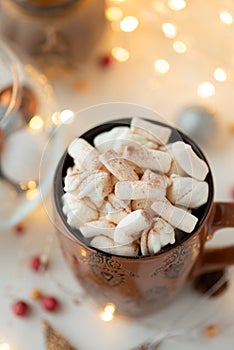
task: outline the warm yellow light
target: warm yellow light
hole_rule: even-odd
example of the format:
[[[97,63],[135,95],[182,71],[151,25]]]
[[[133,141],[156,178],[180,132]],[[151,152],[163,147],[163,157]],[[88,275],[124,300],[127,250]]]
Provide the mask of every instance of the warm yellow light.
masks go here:
[[[118,21],[122,19],[123,15],[123,11],[118,7],[110,7],[105,10],[105,14],[106,18],[110,21]]]
[[[233,16],[228,12],[221,12],[219,16],[221,21],[224,23],[228,25],[231,25],[233,22]]]
[[[29,127],[33,130],[41,130],[43,128],[44,124],[44,122],[42,118],[36,115],[30,120],[29,125]]]
[[[176,27],[171,23],[164,23],[162,26],[162,30],[165,36],[169,38],[175,38],[175,37],[177,33]]]
[[[124,18],[123,18],[121,22],[120,23],[120,27],[122,31],[127,32],[133,32],[138,27],[139,23],[138,19],[136,17],[132,16],[128,16]]]
[[[158,59],[157,61],[156,59],[154,66],[156,71],[163,74],[168,72],[170,68],[170,66],[168,62],[166,60],[162,59]]]
[[[56,112],[52,114],[51,119],[53,123],[53,124],[57,125],[61,124],[60,113],[61,112]]]
[[[213,75],[216,80],[220,82],[224,82],[227,78],[227,74],[226,73],[223,69],[219,68],[217,68],[216,70],[215,68]]]
[[[63,110],[60,114],[60,119],[63,124],[71,124],[74,120],[74,112],[70,110]]]
[[[114,304],[110,303],[109,303],[105,306],[104,310],[105,312],[109,312],[113,314],[115,312],[116,308]]]
[[[88,256],[87,255],[86,251],[83,249],[81,251],[81,255],[84,257]]]
[[[9,344],[5,342],[3,343],[1,343],[0,346],[0,350],[10,350],[11,348]]]
[[[123,48],[119,47],[116,47],[112,49],[112,54],[115,59],[120,62],[125,62],[129,59],[130,55],[129,51]]]
[[[213,84],[209,82],[205,82],[201,83],[198,87],[197,92],[200,97],[204,98],[209,97],[215,94],[215,88]]]
[[[31,180],[31,182],[30,180],[27,184],[27,188],[30,190],[32,190],[36,188],[37,187],[37,183],[36,182]]]
[[[126,1],[127,0],[107,0],[110,2],[118,3],[122,3]]]
[[[112,320],[114,316],[115,310],[116,308],[114,304],[110,303],[109,303],[104,307],[103,311],[102,311],[100,316],[103,321],[108,322]]]
[[[187,5],[185,0],[169,0],[168,2],[168,6],[173,10],[178,11],[184,9],[186,6]]]
[[[37,188],[33,189],[28,189],[26,192],[26,197],[28,200],[32,200],[36,198],[38,196],[39,192]]]
[[[173,44],[173,48],[176,52],[181,54],[186,52],[187,51],[187,47],[185,43],[181,41],[175,41]]]

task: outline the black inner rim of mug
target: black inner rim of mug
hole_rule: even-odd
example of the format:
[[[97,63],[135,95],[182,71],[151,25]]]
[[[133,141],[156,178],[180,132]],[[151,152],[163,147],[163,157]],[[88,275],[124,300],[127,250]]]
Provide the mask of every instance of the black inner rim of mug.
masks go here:
[[[172,131],[168,144],[181,140],[191,145],[195,153],[208,164],[209,171],[205,180],[208,184],[209,188],[209,192],[208,201],[197,209],[191,211],[199,219],[194,229],[191,233],[186,233],[182,239],[177,239],[174,244],[163,247],[156,255],[162,254],[177,246],[185,241],[195,234],[197,230],[203,223],[210,209],[213,200],[214,192],[213,179],[209,164],[206,158],[201,150],[194,141],[182,132],[171,126],[158,121],[150,120],[149,121],[162,126],[169,127]],[[63,189],[63,180],[66,175],[67,169],[74,165],[73,160],[67,152],[65,151],[58,165],[56,170],[53,184],[54,188],[53,189],[55,205],[59,215],[61,217],[64,224],[72,235],[74,236],[85,245],[94,250],[102,254],[110,256],[114,256],[116,255],[94,248],[86,243],[80,231],[72,228],[68,225],[66,217],[62,210],[62,197],[65,192]],[[119,126],[129,126],[132,118],[125,118],[103,123],[89,130],[80,136],[92,145],[93,145],[93,139],[99,134],[103,132],[109,131],[113,128]],[[144,256],[139,255],[135,257],[122,256],[122,257],[126,259],[147,258],[151,257],[150,255]],[[121,257],[119,254],[118,257]]]
[[[80,1],[81,0],[67,0],[60,4],[55,4],[47,5],[49,4],[43,5],[42,3],[42,5],[34,3],[30,3],[26,0],[14,0],[15,3],[22,8],[27,11],[32,13],[33,14],[53,14],[67,9],[68,8],[72,6],[76,3]]]

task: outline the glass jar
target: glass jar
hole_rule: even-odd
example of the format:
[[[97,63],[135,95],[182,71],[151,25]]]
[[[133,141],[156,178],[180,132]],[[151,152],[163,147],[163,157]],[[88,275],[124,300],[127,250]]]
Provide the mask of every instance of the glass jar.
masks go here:
[[[105,23],[104,14],[105,0],[9,0],[0,2],[0,34],[4,37],[17,43],[23,50],[32,55],[38,55],[48,62],[49,61],[61,63],[69,61],[70,62],[84,61],[90,54],[100,39],[104,29]]]
[[[0,152],[0,231],[6,229],[22,220],[27,214],[33,210],[50,189],[53,171],[56,164],[56,155],[59,155],[60,144],[62,147],[62,140],[59,134],[54,132],[57,126],[53,123],[53,114],[56,110],[56,105],[53,90],[47,79],[25,56],[21,56],[10,48],[6,43],[0,40]],[[48,142],[50,143],[50,148],[47,152],[47,159],[43,165],[41,162],[45,147]]]

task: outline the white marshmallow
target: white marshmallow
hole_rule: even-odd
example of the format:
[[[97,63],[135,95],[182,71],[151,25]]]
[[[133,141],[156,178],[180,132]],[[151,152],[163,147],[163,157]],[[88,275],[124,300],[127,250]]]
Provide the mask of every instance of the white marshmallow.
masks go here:
[[[117,224],[126,216],[130,213],[130,206],[128,205],[123,201],[119,200],[120,203],[118,203],[118,199],[116,198],[114,194],[112,194],[108,196],[108,200],[105,205],[104,208],[104,214],[102,210],[101,214],[105,219],[114,223]],[[122,201],[123,205],[121,206],[120,204]]]
[[[73,195],[69,193],[67,193],[63,195],[63,210],[64,214],[67,216],[67,221],[70,226],[74,228],[79,229],[82,224],[86,222],[98,220],[98,211],[93,207],[93,203],[87,200],[81,200],[77,198]]]
[[[6,138],[4,142],[4,145],[1,156],[1,169],[4,175],[11,181],[15,183],[26,182],[33,180],[36,181],[39,179],[40,169],[40,164],[43,153],[44,148],[48,140],[44,133],[35,133],[27,129],[23,129],[13,133]]]
[[[119,181],[115,186],[115,196],[123,200],[133,200],[150,198],[159,199],[165,197],[165,189],[160,187],[155,187],[152,183],[143,181]]]
[[[91,240],[90,245],[95,248],[98,249],[102,250],[111,254],[113,254],[123,256],[137,256],[139,250],[139,246],[135,243],[130,244],[126,245],[119,245],[110,238],[106,236],[102,235],[98,235]]]
[[[130,143],[135,142],[141,144],[146,146],[144,147],[155,149],[157,148],[157,144],[140,135],[132,133],[129,127],[114,127],[114,128],[107,132],[102,133],[96,136],[94,140],[94,144],[97,149],[100,153],[103,153],[110,149],[120,154],[123,152],[125,146],[129,144]]]
[[[99,206],[101,205],[101,201],[112,191],[112,179],[110,175],[107,171],[102,170],[86,171],[80,172],[74,167],[68,169],[67,175],[65,178],[65,185],[64,189],[66,192],[70,192],[77,196],[77,198],[81,199],[85,197],[90,197],[91,200]]]
[[[115,152],[111,150],[110,150],[99,156],[101,157],[99,159],[109,171],[120,181],[128,180],[133,181],[138,180],[138,176],[133,167],[131,167],[127,161],[121,157]]]
[[[80,172],[75,166],[71,168],[68,168],[67,173],[64,180],[64,190],[67,192],[71,192],[76,191],[81,182],[91,173],[87,171],[83,172]]]
[[[207,182],[201,181],[188,177],[171,176],[171,180],[172,182],[170,187],[168,187],[167,193],[167,197],[170,201],[170,202],[174,204],[179,205],[190,208],[197,208],[206,203],[208,199],[209,188]]]
[[[172,152],[175,159],[175,160],[185,173],[197,179],[198,180],[204,180],[209,171],[209,169],[207,165],[203,160],[199,158],[192,148],[191,145],[185,143],[181,141],[179,141],[172,144]]]
[[[124,209],[128,212],[131,212],[130,203],[131,205],[130,200],[122,200],[118,198],[115,194],[111,193],[108,197],[108,201],[116,210],[120,210]]]
[[[151,228],[144,231],[141,237],[141,241],[140,243],[142,255],[155,254],[160,251],[162,247],[168,245],[166,244],[171,244],[175,243],[175,231],[174,229],[169,223],[158,217],[159,218],[155,218],[153,224]]]
[[[85,238],[91,238],[98,235],[103,235],[113,239],[114,233],[114,231],[116,227],[116,225],[104,219],[100,219],[102,220],[93,221],[82,224],[79,229]]]
[[[131,123],[131,131],[138,134],[142,135],[148,139],[157,143],[161,145],[165,145],[168,141],[170,137],[171,133],[171,129],[145,120],[137,117],[133,117]]]
[[[174,244],[175,242],[175,229],[169,223],[162,219],[162,218],[159,217],[154,219],[154,223],[152,228],[150,231],[154,232],[159,234],[160,238],[160,242],[162,247],[166,246],[168,244]],[[149,236],[149,240],[150,242],[150,238]]]
[[[159,171],[163,173],[167,173],[169,171],[171,164],[171,158],[169,154],[165,152],[156,150],[150,150],[138,145],[135,145],[131,144],[133,145],[126,146],[123,153],[123,157],[128,160],[131,161],[141,167],[146,169],[150,169],[155,171]]]
[[[74,139],[68,148],[68,153],[74,160],[74,162],[76,166],[79,170],[96,170],[100,168],[101,164],[99,160],[99,155],[98,151],[85,140],[81,138]]]
[[[152,219],[155,215],[155,213],[151,208],[152,203],[153,205],[154,200],[152,199],[140,199],[138,200],[132,200],[131,203],[131,207],[133,211],[136,210],[140,209],[144,209]]]
[[[151,222],[151,217],[143,210],[136,210],[127,215],[126,217],[121,220],[117,226],[114,235],[114,241],[120,244],[129,244],[129,243],[134,241],[140,237],[141,233],[141,231],[145,229],[150,226]]]
[[[110,174],[105,171],[100,170],[96,170],[88,175],[80,184],[76,193],[77,197],[81,199],[81,198],[88,197],[92,200],[93,197],[94,199],[95,200],[101,200],[105,198],[112,190],[112,183],[111,179]]]
[[[149,228],[145,229],[147,230],[144,230],[141,236],[140,241],[140,247],[142,255],[145,256],[149,254],[148,243],[148,236]]]
[[[195,216],[191,214],[187,211],[181,208],[174,206],[165,198],[164,200],[158,200],[153,203],[151,207],[154,211],[166,221],[168,221],[172,226],[181,230],[188,233],[192,232],[198,220]]]

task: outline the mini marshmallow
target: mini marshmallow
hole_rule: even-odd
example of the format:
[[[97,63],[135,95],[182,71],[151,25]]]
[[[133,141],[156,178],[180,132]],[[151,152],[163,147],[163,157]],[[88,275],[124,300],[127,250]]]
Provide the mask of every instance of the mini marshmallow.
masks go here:
[[[86,222],[98,220],[98,211],[93,207],[93,203],[90,203],[90,201],[77,199],[76,196],[75,196],[71,194],[67,193],[63,195],[63,208],[62,208],[64,213],[67,217],[67,221],[70,226],[74,228],[79,229],[82,224]]]
[[[87,171],[85,172],[80,172],[75,166],[71,168],[69,168],[67,169],[67,173],[64,179],[64,190],[67,192],[72,192],[76,191],[81,182],[91,173]]]
[[[167,176],[162,174],[163,173],[154,172],[148,169],[147,168],[144,172],[143,176],[141,177],[141,181],[146,181],[151,184],[151,185],[162,189],[162,191],[166,191],[167,186],[170,185],[171,181]]]
[[[151,207],[156,213],[166,221],[170,223],[172,226],[181,230],[188,233],[192,232],[198,220],[194,215],[190,214],[187,210],[177,207],[173,205],[165,198],[164,200],[158,200],[153,203]]]
[[[74,139],[68,148],[68,153],[74,160],[74,162],[76,166],[79,170],[96,170],[100,168],[101,164],[99,160],[99,155],[98,151],[85,140],[81,138]]]
[[[151,208],[152,203],[153,205],[154,200],[152,199],[140,199],[138,200],[132,200],[131,203],[131,207],[133,211],[136,210],[140,209],[144,209],[150,216],[152,219],[155,215],[155,213]]]
[[[150,169],[155,171],[159,171],[163,173],[167,173],[169,171],[171,164],[171,158],[169,154],[165,152],[156,150],[147,149],[143,146],[135,145],[131,144],[133,145],[126,146],[123,153],[123,157],[128,160],[131,161],[141,167],[145,169],[145,168]]]
[[[144,230],[141,236],[140,241],[140,246],[141,252],[143,256],[149,255],[148,242],[148,236],[149,228],[145,229],[147,230]]]
[[[129,244],[129,243],[134,241],[140,237],[141,233],[141,231],[145,229],[150,226],[151,222],[151,218],[150,216],[146,211],[142,210],[136,210],[127,215],[126,217],[121,220],[117,226],[114,235],[114,241],[120,244]]]
[[[114,151],[118,152],[120,147],[118,145],[122,143],[122,140],[126,140],[130,132],[129,127],[115,127],[110,130],[111,131],[104,132],[98,135],[94,138],[94,144],[97,150],[101,153],[103,153],[110,149],[114,150]],[[117,151],[115,148],[115,143],[117,143]]]
[[[186,176],[186,174],[175,160],[172,158],[171,166],[168,172],[167,171],[167,176],[176,175],[182,176]]]
[[[100,219],[100,220],[93,221],[82,224],[79,229],[85,238],[91,238],[98,235],[103,235],[113,239],[114,233],[116,226],[116,225],[104,219]]]
[[[175,229],[167,222],[161,218],[159,217],[158,217],[154,219],[154,223],[152,229],[150,230],[148,238],[150,243],[150,234],[151,230],[153,235],[153,232],[158,233],[160,237],[160,242],[162,247],[166,246],[168,244],[174,244],[175,242]]]
[[[5,139],[4,145],[1,156],[1,170],[5,177],[14,183],[27,182],[32,180],[36,181],[39,179],[40,169],[40,163],[43,153],[44,148],[48,141],[45,133],[35,133],[27,129],[22,129],[13,133],[6,138]]]
[[[125,218],[128,214],[129,213],[124,210],[121,210],[117,211],[109,211],[105,216],[106,219],[116,224],[117,224]]]
[[[139,248],[138,244],[134,243],[126,245],[119,245],[109,237],[102,235],[98,235],[91,240],[90,245],[95,248],[98,249],[108,252],[108,253],[123,256],[137,256],[138,254]]]
[[[141,241],[140,244],[142,255],[155,254],[160,251],[162,247],[168,245],[166,244],[171,244],[175,243],[175,231],[174,229],[169,223],[158,217],[159,218],[155,218],[153,224],[151,228],[144,231],[141,237]]]
[[[127,161],[119,156],[116,152],[110,150],[99,156],[100,160],[109,171],[120,181],[129,180],[129,181],[133,181],[138,180],[138,176],[133,167],[131,167]]]
[[[174,204],[179,205],[190,208],[197,208],[206,203],[208,199],[209,187],[207,182],[201,181],[188,177],[171,176],[171,180],[172,182],[170,187],[168,187],[167,193],[167,197],[170,201],[170,202]]]
[[[102,205],[102,201],[112,190],[113,185],[112,184],[112,179],[109,173],[103,170],[85,171],[82,172],[77,170],[76,167],[68,168],[67,174],[64,181],[65,183],[64,189],[66,192],[70,192],[77,196],[77,198],[81,199],[85,197],[89,197],[98,207]]]
[[[155,230],[152,228],[149,232],[147,238],[147,242],[149,254],[154,254],[158,253],[161,249],[162,245],[161,246],[160,233],[156,230]]]
[[[97,150],[101,153],[103,153],[111,149],[112,150],[120,154],[123,152],[125,146],[129,144],[130,143],[135,142],[146,146],[144,147],[155,149],[158,147],[156,143],[148,140],[148,139],[138,134],[133,134],[130,129],[129,127],[114,127],[114,128],[107,132],[102,133],[98,135],[94,138],[94,144]]]
[[[150,198],[159,199],[165,197],[165,189],[161,187],[155,187],[152,183],[144,181],[119,181],[115,186],[115,193],[116,197],[121,199],[124,200],[133,200]]]
[[[160,145],[165,145],[168,141],[170,137],[171,133],[171,129],[167,127],[161,126],[137,117],[133,117],[131,123],[131,131],[138,134],[142,135],[148,139],[157,143]]]
[[[100,170],[96,170],[88,174],[80,184],[76,192],[77,197],[81,199],[85,197],[89,197],[90,199],[94,198],[94,200],[103,200],[112,190],[112,183],[111,179],[110,174],[105,171]]]
[[[105,210],[105,214],[102,213],[102,217],[103,215],[105,219],[114,223],[117,224],[126,216],[130,213],[130,209],[129,205],[125,204],[124,201],[122,201],[118,200],[123,203],[123,206],[121,206],[117,203],[118,199],[116,198],[114,194],[113,193],[113,197],[112,194],[108,196],[108,200],[105,205],[104,212]],[[109,201],[109,197],[112,197],[111,201],[110,199]],[[115,201],[113,198],[114,197],[115,197]]]
[[[179,141],[172,144],[172,152],[175,159],[175,160],[178,164],[185,172],[185,173],[198,180],[204,180],[209,171],[209,169],[206,163],[200,158],[197,155],[193,150],[191,146],[191,145],[185,143],[181,141]]]

